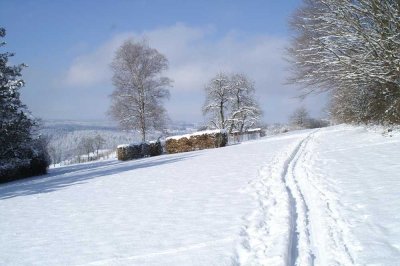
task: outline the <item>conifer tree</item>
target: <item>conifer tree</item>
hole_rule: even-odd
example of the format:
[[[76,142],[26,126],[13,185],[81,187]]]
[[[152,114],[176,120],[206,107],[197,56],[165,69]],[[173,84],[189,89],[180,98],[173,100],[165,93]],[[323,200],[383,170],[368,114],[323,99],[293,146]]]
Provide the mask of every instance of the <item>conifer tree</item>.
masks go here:
[[[21,64],[12,66],[8,65],[9,58],[15,55],[13,53],[5,52],[0,54],[0,182],[16,178],[44,173],[48,165],[49,161],[45,146],[44,140],[34,136],[34,132],[37,126],[37,121],[33,119],[25,105],[20,101],[20,89],[24,86],[24,82],[21,77],[21,71],[27,65]],[[0,38],[4,38],[6,33],[5,29],[0,27]],[[6,42],[0,41],[0,47],[4,46]]]

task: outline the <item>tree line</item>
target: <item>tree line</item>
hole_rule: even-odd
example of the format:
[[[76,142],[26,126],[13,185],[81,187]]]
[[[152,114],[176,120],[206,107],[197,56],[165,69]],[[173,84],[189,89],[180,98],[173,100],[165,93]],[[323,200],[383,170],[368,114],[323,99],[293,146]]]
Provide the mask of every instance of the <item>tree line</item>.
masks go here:
[[[60,140],[54,136],[50,136],[49,139],[48,150],[51,161],[54,166],[61,163],[67,163],[68,160],[72,163],[80,163],[86,161],[96,160],[105,155],[110,155],[108,150],[105,154],[100,150],[107,148],[106,144],[106,139],[101,135],[99,133],[95,134],[86,133],[86,134],[77,135],[72,143],[64,143],[64,146],[59,142],[67,142],[67,141],[71,142],[70,138],[66,135],[63,135]],[[82,158],[82,154],[86,156],[86,158]]]

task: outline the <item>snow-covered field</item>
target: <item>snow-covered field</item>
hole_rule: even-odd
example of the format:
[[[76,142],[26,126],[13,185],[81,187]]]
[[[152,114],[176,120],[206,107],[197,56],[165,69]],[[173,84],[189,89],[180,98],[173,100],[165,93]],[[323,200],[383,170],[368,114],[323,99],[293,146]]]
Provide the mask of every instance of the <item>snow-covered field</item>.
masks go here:
[[[400,136],[387,137],[360,127],[338,126],[317,130],[298,131],[218,149],[155,157],[126,162],[111,160],[52,169],[47,177],[0,185],[0,265],[367,265],[398,265],[400,255]]]

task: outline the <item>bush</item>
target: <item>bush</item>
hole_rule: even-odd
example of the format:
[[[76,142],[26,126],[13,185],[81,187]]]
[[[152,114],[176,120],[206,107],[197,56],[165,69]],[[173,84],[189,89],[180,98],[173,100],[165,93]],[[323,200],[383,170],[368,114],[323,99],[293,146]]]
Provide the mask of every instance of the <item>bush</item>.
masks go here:
[[[330,123],[329,122],[329,121],[321,119],[316,119],[310,118],[309,123],[307,128],[314,129],[312,128],[317,128],[328,127]]]
[[[156,141],[154,142],[150,142],[149,147],[149,154],[152,158],[152,156],[157,156],[162,154],[163,153],[163,149],[162,145],[160,141]]]
[[[34,176],[42,175],[47,173],[48,166],[50,165],[50,158],[46,149],[47,139],[39,138],[34,140],[32,146],[24,148],[25,158],[23,159],[18,158],[8,159],[4,159],[0,160],[0,183],[2,183],[24,178]]]
[[[5,163],[0,162],[3,165],[0,169],[0,183],[9,182],[11,181],[28,177],[42,175],[47,173],[48,161],[42,157],[36,157],[29,160],[17,161]]]

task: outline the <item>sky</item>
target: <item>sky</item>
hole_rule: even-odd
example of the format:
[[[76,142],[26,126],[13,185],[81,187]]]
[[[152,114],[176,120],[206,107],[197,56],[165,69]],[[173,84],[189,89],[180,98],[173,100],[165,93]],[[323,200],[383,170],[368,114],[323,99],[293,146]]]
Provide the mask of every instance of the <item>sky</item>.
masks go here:
[[[2,50],[16,53],[10,63],[26,63],[29,67],[22,72],[26,85],[21,92],[22,99],[36,117],[48,119],[97,120],[110,119],[106,113],[110,105],[110,95],[114,89],[111,81],[112,73],[109,65],[113,58],[116,49],[127,39],[138,40],[146,38],[151,46],[166,56],[169,61],[169,69],[163,74],[175,81],[170,89],[171,97],[165,104],[170,117],[173,121],[204,122],[201,110],[205,98],[204,87],[211,78],[221,71],[230,73],[242,72],[255,82],[256,96],[264,112],[264,122],[286,122],[293,110],[300,106],[305,106],[314,117],[324,117],[325,95],[312,96],[301,102],[298,97],[302,93],[296,86],[285,84],[289,74],[284,52],[290,40],[291,33],[288,28],[288,18],[300,4],[300,0],[211,1],[155,0],[116,0],[112,1],[94,0],[69,1],[19,0],[2,0],[0,4],[0,26],[6,28],[7,34],[5,40],[7,44]]]

